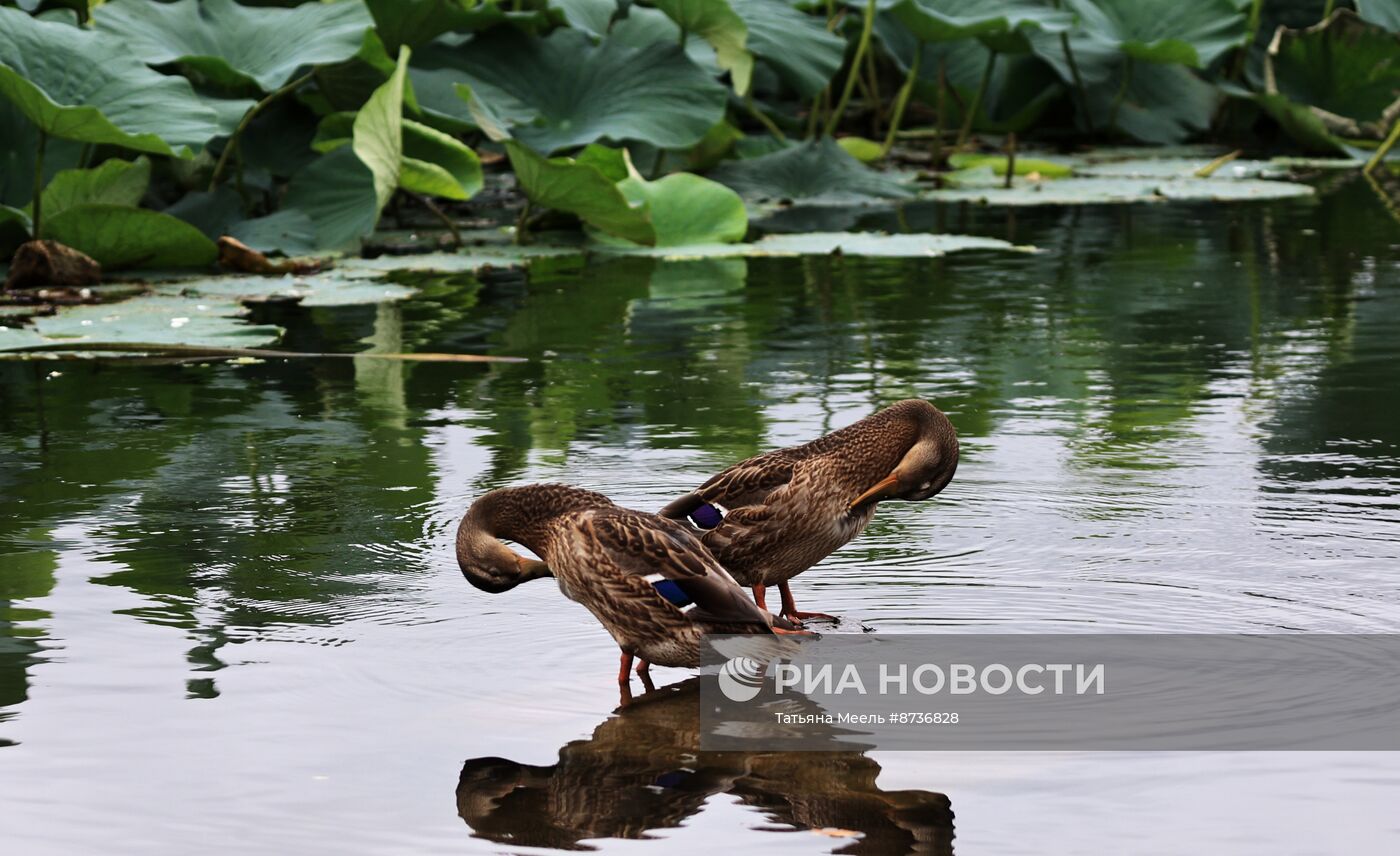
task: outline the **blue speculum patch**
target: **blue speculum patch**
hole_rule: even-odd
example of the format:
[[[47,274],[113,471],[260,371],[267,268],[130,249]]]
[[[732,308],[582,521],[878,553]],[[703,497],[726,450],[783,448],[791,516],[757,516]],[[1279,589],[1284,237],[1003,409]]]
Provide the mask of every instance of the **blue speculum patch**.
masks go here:
[[[723,521],[723,515],[717,507],[708,503],[704,503],[690,513],[689,517],[696,526],[703,529],[714,529]]]
[[[675,606],[685,606],[691,603],[692,599],[684,591],[677,582],[667,579],[662,579],[654,582],[653,587],[667,600]]]

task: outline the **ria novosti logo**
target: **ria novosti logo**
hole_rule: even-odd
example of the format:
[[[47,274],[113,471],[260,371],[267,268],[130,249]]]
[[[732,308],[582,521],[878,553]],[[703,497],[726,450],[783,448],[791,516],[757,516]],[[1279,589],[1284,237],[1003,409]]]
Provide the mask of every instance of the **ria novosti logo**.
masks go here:
[[[763,683],[765,666],[758,661],[747,657],[735,657],[728,660],[721,668],[718,674],[718,684],[723,694],[732,701],[741,702],[750,701],[758,695]]]

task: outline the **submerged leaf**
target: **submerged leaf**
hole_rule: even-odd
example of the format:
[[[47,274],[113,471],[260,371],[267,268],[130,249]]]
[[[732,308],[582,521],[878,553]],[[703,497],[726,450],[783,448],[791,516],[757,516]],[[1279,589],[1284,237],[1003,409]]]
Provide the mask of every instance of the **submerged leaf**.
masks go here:
[[[365,32],[374,22],[360,0],[344,0],[334,3],[308,3],[288,8],[242,6],[230,0],[180,0],[158,3],[147,0],[110,0],[94,7],[93,16],[98,31],[122,46],[124,51],[151,65],[179,62],[193,68],[217,86],[234,87],[252,82],[264,91],[273,91],[289,81],[299,67],[343,61],[359,52]]]
[[[160,74],[136,59],[125,45],[105,35],[64,24],[41,21],[15,9],[0,7],[0,95],[14,102],[24,114],[47,135],[90,143],[111,144],[149,153],[187,155],[221,132],[219,116],[195,94],[187,79]]]
[[[212,264],[218,255],[213,242],[192,225],[164,213],[133,207],[99,204],[79,204],[43,220],[42,237],[57,241],[91,256],[106,269],[203,267]]]

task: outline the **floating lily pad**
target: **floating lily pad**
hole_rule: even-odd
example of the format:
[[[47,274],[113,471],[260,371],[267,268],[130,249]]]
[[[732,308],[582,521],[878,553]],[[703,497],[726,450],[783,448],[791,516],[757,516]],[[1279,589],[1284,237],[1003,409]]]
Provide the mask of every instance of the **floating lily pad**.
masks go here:
[[[939,257],[951,252],[967,250],[1033,251],[1030,247],[1018,246],[999,239],[965,235],[853,233],[841,232],[770,235],[756,242],[739,244],[712,244],[667,248],[628,248],[598,247],[599,251],[677,259],[729,257],[789,257],[838,253],[854,256],[917,258]]]
[[[282,277],[226,276],[163,282],[154,287],[158,295],[193,299],[230,300],[241,302],[261,301],[271,299],[294,299],[304,306],[332,306],[379,303],[401,300],[411,296],[415,291],[405,286],[348,276],[338,270],[304,276],[287,275]],[[201,340],[197,344],[209,344]]]
[[[289,81],[299,67],[349,60],[360,50],[365,31],[374,23],[362,2],[308,3],[290,8],[246,7],[229,0],[180,0],[156,3],[145,0],[110,0],[93,8],[96,29],[128,53],[151,65],[179,62],[195,69],[218,86],[232,87],[252,82],[265,91],[273,91]]]
[[[1097,177],[1174,178],[1188,179],[1195,177],[1195,173],[1212,162],[1213,158],[1199,160],[1178,158],[1142,158],[1113,161],[1093,162],[1074,165],[1074,175]],[[1288,171],[1279,164],[1272,161],[1237,159],[1221,165],[1214,175],[1215,179],[1268,177],[1285,175]]]
[[[1313,189],[1306,185],[1280,181],[1220,179],[1098,178],[1069,178],[1046,182],[1017,182],[1009,189],[998,186],[949,188],[926,191],[920,198],[936,201],[1010,205],[1061,205],[1157,202],[1168,200],[1194,200],[1233,201],[1292,198],[1314,195]]]
[[[224,347],[256,347],[277,341],[282,331],[274,326],[248,324],[242,317],[246,311],[240,303],[223,298],[199,299],[165,295],[145,295],[114,303],[65,307],[52,316],[36,318],[30,327],[0,330],[0,351],[55,343],[114,343],[193,344]]]

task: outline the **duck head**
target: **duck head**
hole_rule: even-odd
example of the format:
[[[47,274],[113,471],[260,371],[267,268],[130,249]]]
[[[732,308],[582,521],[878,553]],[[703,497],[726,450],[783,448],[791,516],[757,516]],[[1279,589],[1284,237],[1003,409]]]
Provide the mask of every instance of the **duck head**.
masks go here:
[[[526,558],[505,546],[498,538],[509,537],[513,540],[528,521],[522,520],[520,497],[511,494],[526,488],[496,490],[483,496],[471,506],[459,525],[456,538],[456,554],[460,569],[468,582],[478,589],[491,593],[502,593],[526,581],[553,575],[545,562]]]
[[[855,511],[871,503],[887,500],[922,501],[934,496],[947,486],[955,474],[959,457],[959,446],[955,429],[945,415],[930,403],[920,400],[909,400],[892,406],[887,412],[895,412],[899,419],[912,421],[915,427],[914,440],[893,470],[866,490],[851,502],[850,510]]]

